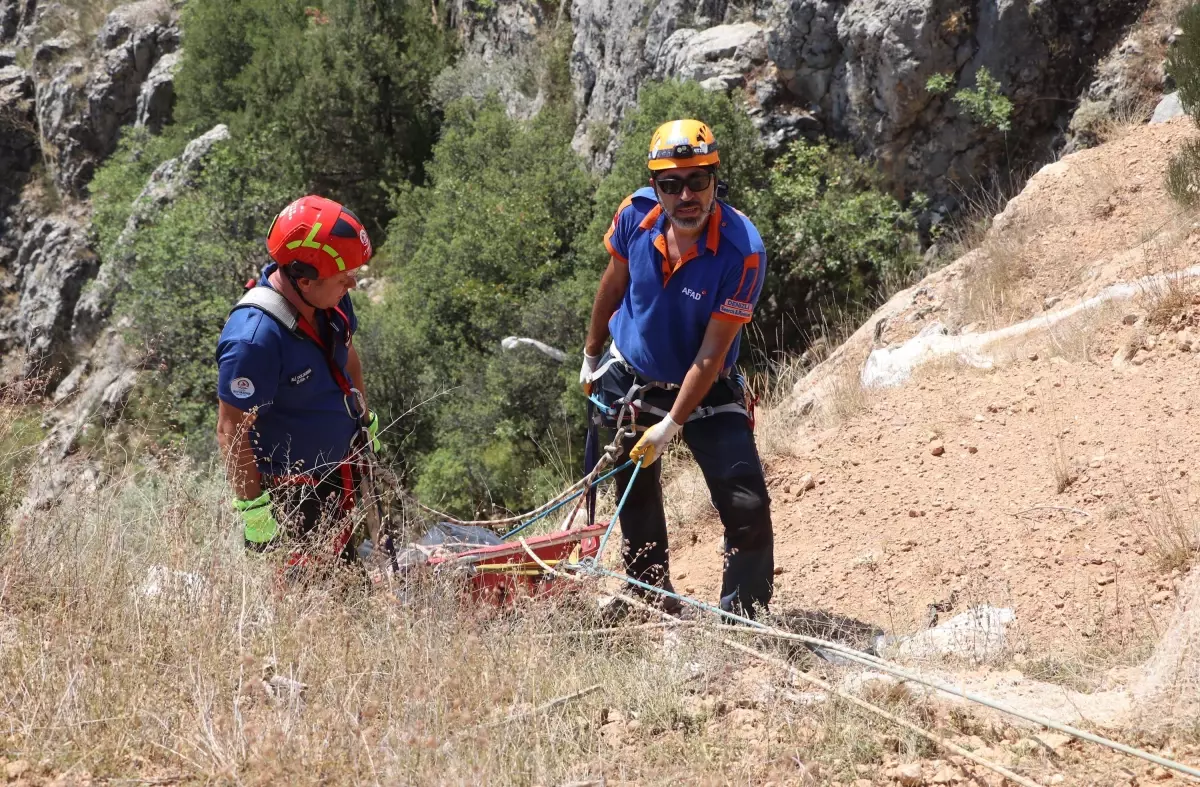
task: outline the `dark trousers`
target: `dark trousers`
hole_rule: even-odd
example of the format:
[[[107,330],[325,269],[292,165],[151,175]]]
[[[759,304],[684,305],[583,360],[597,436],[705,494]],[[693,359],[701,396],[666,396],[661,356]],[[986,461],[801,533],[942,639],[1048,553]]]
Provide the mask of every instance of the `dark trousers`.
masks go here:
[[[262,477],[263,486],[270,490],[273,515],[280,526],[280,534],[267,543],[246,542],[246,548],[256,551],[265,551],[282,546],[293,551],[293,555],[307,554],[322,557],[330,550],[349,521],[349,513],[344,504],[344,482],[340,473],[336,469],[322,476],[316,483],[304,482],[296,478]],[[339,552],[340,559],[346,562],[353,562],[356,556],[355,546],[351,538]]]
[[[722,609],[753,615],[756,606],[765,610],[773,592],[773,535],[768,491],[749,419],[743,414],[728,412],[685,423],[681,435],[700,467],[724,528],[724,567],[721,594]],[[620,516],[626,569],[632,577],[669,589],[669,549],[661,481],[661,461],[640,470]],[[639,380],[624,364],[617,363],[593,386],[600,399],[611,407]],[[712,407],[735,403],[745,404],[745,392],[734,378],[719,378],[701,404]],[[669,413],[678,391],[655,387],[642,392],[641,400]],[[623,494],[633,474],[632,467],[616,476],[618,494]],[[625,440],[620,461],[624,463],[641,432]],[[646,427],[662,419],[642,412],[637,423]],[[612,419],[605,419],[610,429],[616,425]]]

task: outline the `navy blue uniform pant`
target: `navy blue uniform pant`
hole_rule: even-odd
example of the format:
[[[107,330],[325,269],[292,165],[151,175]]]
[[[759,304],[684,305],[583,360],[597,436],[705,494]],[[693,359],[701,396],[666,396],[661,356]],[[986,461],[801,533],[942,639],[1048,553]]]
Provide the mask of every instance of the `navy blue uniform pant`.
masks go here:
[[[765,610],[773,592],[773,535],[768,491],[748,416],[735,412],[725,412],[685,423],[681,436],[700,467],[724,529],[724,566],[720,605],[726,610],[753,615],[756,608]],[[669,589],[669,550],[659,462],[640,470],[619,519],[624,541],[623,555],[628,574],[639,580]],[[618,361],[593,386],[594,393],[611,408],[635,383],[644,383]],[[735,379],[722,377],[714,385],[700,406],[711,407],[745,402],[745,392]],[[678,391],[652,387],[639,396],[646,403],[669,413]],[[634,471],[629,468],[616,476],[618,494],[623,494]],[[624,463],[641,432],[623,441],[620,462]],[[642,412],[637,423],[646,427],[658,422],[661,417]],[[608,439],[612,440],[615,419],[607,417]]]

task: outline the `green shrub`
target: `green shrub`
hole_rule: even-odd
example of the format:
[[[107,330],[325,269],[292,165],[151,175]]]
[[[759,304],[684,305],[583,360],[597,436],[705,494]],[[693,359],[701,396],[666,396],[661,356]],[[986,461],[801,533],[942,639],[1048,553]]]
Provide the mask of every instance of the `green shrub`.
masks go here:
[[[930,94],[939,95],[948,92],[954,86],[954,79],[953,74],[936,74],[928,78],[926,85],[926,89]]]
[[[135,264],[117,302],[117,314],[130,316],[132,339],[149,350],[157,372],[144,381],[147,399],[170,402],[169,412],[160,413],[168,426],[203,446],[210,445],[215,416],[216,369],[214,359],[216,341],[228,312],[247,282],[267,261],[262,239],[276,213],[302,191],[295,164],[262,140],[242,139],[220,144],[210,156],[195,188],[170,204],[137,232],[131,242]],[[117,194],[140,173],[143,164],[128,157],[116,157],[105,166],[96,180]],[[95,227],[101,238],[111,235],[110,218]],[[120,212],[115,204],[108,209],[115,218]]]
[[[1200,118],[1200,4],[1192,4],[1182,11],[1178,22],[1182,32],[1171,47],[1167,55],[1166,68],[1178,87],[1181,103],[1194,120]],[[1177,202],[1186,207],[1193,207],[1200,202],[1200,145],[1193,141],[1186,143],[1182,150],[1173,158],[1168,168],[1166,183],[1168,191]]]
[[[870,301],[884,282],[900,278],[914,267],[918,248],[914,216],[885,191],[878,171],[849,152],[829,145],[798,142],[772,167],[769,180],[770,206],[758,223],[768,247],[768,276],[755,320],[776,350],[786,328],[792,326],[806,327],[818,321],[823,308]]]
[[[972,119],[984,126],[1003,132],[1011,131],[1011,118],[1013,107],[1011,100],[1003,94],[999,81],[994,78],[986,67],[981,67],[976,74],[976,87],[972,89],[964,88],[955,93],[954,99]]]
[[[1185,108],[1193,117],[1197,117],[1197,111],[1200,107],[1200,4],[1191,4],[1181,12],[1178,24],[1182,32],[1170,48],[1166,60],[1166,69],[1176,84],[1181,102]]]
[[[955,92],[953,99],[972,119],[984,126],[1004,132],[1011,130],[1012,101],[1003,94],[999,81],[994,78],[986,67],[981,67],[976,74],[976,88],[962,88]],[[954,74],[946,73],[930,76],[926,83],[926,91],[933,95],[941,95],[949,92],[955,84]]]
[[[145,187],[151,174],[163,162],[180,154],[188,142],[175,127],[162,136],[154,136],[144,127],[127,127],[123,132],[117,149],[97,171],[89,186],[93,209],[91,228],[97,251],[102,259],[109,259],[114,255],[116,241],[124,229],[134,202]]]
[[[1177,203],[1185,207],[1193,207],[1200,203],[1200,141],[1193,140],[1186,143],[1181,151],[1172,158],[1169,164],[1166,181],[1168,192]]]

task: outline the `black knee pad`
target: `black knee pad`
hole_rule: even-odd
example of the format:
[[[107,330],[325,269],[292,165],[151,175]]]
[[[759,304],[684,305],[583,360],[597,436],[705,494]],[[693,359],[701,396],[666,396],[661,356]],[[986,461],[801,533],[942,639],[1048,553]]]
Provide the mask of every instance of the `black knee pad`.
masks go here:
[[[727,548],[747,550],[761,549],[773,543],[770,502],[765,483],[761,475],[749,475],[719,481],[713,485],[712,493],[714,502],[725,526]]]

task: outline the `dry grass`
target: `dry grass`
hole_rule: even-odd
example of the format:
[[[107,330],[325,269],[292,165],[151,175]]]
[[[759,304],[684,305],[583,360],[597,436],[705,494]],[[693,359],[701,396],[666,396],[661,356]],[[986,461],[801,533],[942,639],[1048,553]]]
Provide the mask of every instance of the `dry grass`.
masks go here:
[[[1195,293],[1195,281],[1177,272],[1168,272],[1150,279],[1144,286],[1141,299],[1146,311],[1146,320],[1149,325],[1159,328],[1169,326],[1172,318],[1183,314],[1192,306]]]
[[[59,508],[21,512],[6,528],[0,548],[0,694],[7,756],[37,763],[48,773],[100,779],[151,778],[210,783],[552,784],[601,779],[641,784],[783,781],[798,776],[800,765],[843,780],[856,778],[855,766],[929,754],[925,743],[839,702],[794,703],[772,670],[752,665],[699,635],[578,636],[569,632],[598,626],[594,585],[556,599],[525,600],[509,611],[467,601],[449,578],[429,578],[411,585],[402,599],[346,570],[299,587],[280,587],[274,561],[241,550],[223,481],[213,470],[166,458],[127,465],[95,487],[76,490]],[[893,698],[896,710],[917,720],[926,718],[915,703]],[[599,684],[599,689],[547,709],[545,704]]]
[[[1024,234],[1015,232],[991,237],[981,246],[972,260],[968,262],[962,287],[959,293],[958,310],[964,324],[976,323],[982,328],[995,328],[1009,325],[1026,316],[1027,308],[1021,297],[1020,284],[1030,273],[1031,269],[1024,253]]]
[[[10,527],[1,563],[3,620],[0,674],[9,753],[111,777],[157,769],[200,780],[275,783],[351,782],[528,784],[619,773],[650,781],[670,773],[686,755],[693,768],[740,773],[739,746],[724,749],[719,763],[704,754],[702,718],[689,717],[682,705],[690,680],[715,668],[715,657],[701,646],[676,655],[648,641],[620,641],[579,648],[569,638],[547,645],[541,635],[586,625],[593,616],[581,600],[526,604],[514,615],[461,601],[455,588],[437,583],[422,586],[403,605],[347,573],[280,594],[271,562],[245,556],[232,540],[221,481],[206,472],[131,468],[99,492]],[[649,733],[634,758],[606,749],[597,732],[606,714],[615,710],[639,719]],[[476,728],[597,683],[604,689],[522,722]],[[302,692],[266,688],[262,681],[273,673],[306,685]],[[167,576],[158,595],[147,592],[147,581],[158,571]]]
[[[1150,491],[1140,495],[1126,483],[1125,495],[1132,509],[1136,512],[1135,519],[1157,561],[1164,570],[1187,569],[1200,551],[1200,523],[1188,500],[1188,484],[1183,483],[1178,469],[1165,467],[1157,460]]]
[[[819,422],[826,427],[836,426],[858,415],[868,409],[874,399],[874,393],[862,386],[858,368],[851,364],[844,364],[827,376],[823,382],[823,390],[819,400]]]

